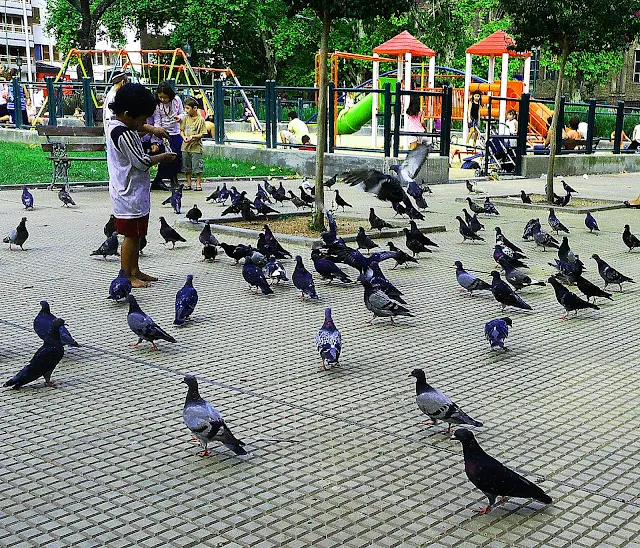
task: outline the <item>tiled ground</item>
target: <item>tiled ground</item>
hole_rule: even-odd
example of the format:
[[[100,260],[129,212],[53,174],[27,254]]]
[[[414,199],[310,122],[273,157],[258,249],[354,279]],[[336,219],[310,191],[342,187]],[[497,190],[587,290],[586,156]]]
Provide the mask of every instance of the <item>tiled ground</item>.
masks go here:
[[[68,350],[53,376],[59,388],[44,388],[41,380],[19,391],[0,390],[0,546],[349,546],[640,546],[639,357],[636,347],[639,336],[640,289],[631,284],[596,310],[565,322],[550,287],[522,291],[533,312],[508,311],[514,322],[506,353],[491,353],[483,336],[483,323],[502,314],[490,295],[463,296],[456,285],[453,263],[458,258],[471,270],[492,271],[493,228],[498,225],[517,243],[529,211],[505,208],[498,219],[485,220],[487,244],[461,244],[455,220],[464,185],[434,186],[426,223],[447,225],[449,232],[432,235],[441,247],[413,268],[384,271],[403,292],[414,317],[400,319],[396,328],[379,319],[370,328],[360,286],[317,285],[320,302],[300,302],[292,285],[285,284],[270,298],[249,294],[239,268],[223,255],[215,264],[202,263],[196,231],[182,231],[188,241],[172,252],[160,245],[157,217],[178,218],[158,204],[165,196],[155,193],[149,245],[142,261],[144,269],[162,278],[150,288],[135,291],[142,308],[177,337],[178,344],[160,343],[160,352],[127,346],[136,339],[126,325],[126,307],[104,299],[119,264],[88,256],[103,240],[102,229],[110,210],[106,191],[76,191],[77,209],[61,209],[55,193],[34,190],[37,210],[27,213],[30,235],[25,253],[0,248],[0,381],[14,375],[40,344],[30,325],[44,297],[56,315],[64,317],[82,348]],[[475,433],[484,449],[536,481],[555,499],[551,507],[516,499],[482,517],[473,514],[486,500],[465,477],[460,444],[418,423],[424,419],[415,405],[413,379],[408,376],[413,367],[424,368],[431,383],[453,397],[468,413],[486,424]],[[601,284],[591,255],[595,251],[628,276],[640,278],[640,252],[627,253],[620,236],[625,222],[640,236],[640,211],[621,210],[598,213],[601,234],[587,234],[581,214],[557,213],[572,231],[570,242],[586,261],[588,279]],[[221,446],[208,458],[199,458],[180,416],[186,387],[179,381],[186,372],[199,376],[202,395],[218,407],[237,436],[246,441],[250,456],[238,458]],[[345,342],[341,368],[321,373],[313,341],[326,305],[331,306]],[[640,193],[637,174],[567,180],[584,195],[627,199]],[[174,295],[190,272],[201,297],[192,324],[179,329],[171,327]],[[0,232],[7,233],[22,217],[19,191],[0,191]],[[555,256],[523,241],[533,276],[543,280],[553,271],[545,264]],[[392,210],[366,195],[340,185],[341,194],[362,214],[373,204],[380,215],[390,218]],[[542,180],[481,183],[490,192],[542,190]],[[192,193],[183,202],[199,201],[206,214],[220,211]],[[310,265],[308,248],[293,249]]]

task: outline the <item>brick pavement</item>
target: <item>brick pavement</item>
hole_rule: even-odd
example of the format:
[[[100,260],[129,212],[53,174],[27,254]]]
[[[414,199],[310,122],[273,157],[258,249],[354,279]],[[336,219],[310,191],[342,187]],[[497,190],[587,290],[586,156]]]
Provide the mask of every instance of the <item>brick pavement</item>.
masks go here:
[[[105,190],[77,190],[77,209],[61,209],[55,193],[35,190],[36,210],[27,213],[30,236],[24,253],[1,248],[0,381],[12,376],[40,345],[30,326],[43,298],[49,300],[54,314],[64,317],[82,348],[69,349],[54,374],[58,389],[45,388],[41,380],[18,391],[0,390],[0,546],[312,546],[316,547],[397,546],[640,546],[640,455],[638,443],[638,317],[640,288],[627,283],[623,293],[570,321],[559,321],[563,311],[549,287],[522,291],[533,312],[507,311],[514,321],[506,353],[490,352],[482,333],[485,321],[502,315],[490,295],[462,296],[455,280],[453,262],[460,258],[468,269],[490,272],[494,226],[498,225],[516,243],[531,212],[505,207],[499,219],[485,219],[487,244],[461,244],[454,218],[461,208],[453,199],[466,195],[462,184],[435,186],[426,223],[446,225],[450,232],[432,235],[441,247],[421,260],[418,267],[385,272],[402,291],[415,318],[400,318],[396,328],[380,318],[369,328],[361,288],[318,282],[319,303],[301,302],[290,282],[268,298],[249,294],[240,272],[223,253],[214,264],[202,263],[196,231],[181,230],[188,241],[172,252],[160,245],[157,216],[179,217],[158,205],[165,195],[154,194],[149,244],[141,265],[162,280],[135,293],[142,308],[179,340],[176,345],[160,342],[160,352],[127,346],[135,340],[126,323],[126,305],[105,300],[119,262],[88,257],[103,240],[102,229],[110,209]],[[517,498],[481,517],[472,512],[487,500],[465,477],[460,444],[419,423],[424,417],[415,406],[412,368],[424,368],[430,381],[486,426],[475,431],[480,443],[490,453],[537,482],[555,499],[551,507]],[[640,211],[621,210],[598,213],[601,234],[588,235],[581,216],[557,212],[571,230],[570,243],[586,261],[588,279],[602,285],[591,256],[595,251],[626,275],[639,278],[640,252],[627,253],[620,236],[625,222],[640,235]],[[249,457],[239,458],[217,445],[209,458],[199,458],[180,416],[186,390],[180,381],[185,372],[199,376],[202,396],[217,406],[237,436],[246,441]],[[328,305],[343,336],[342,367],[323,373],[312,341]],[[637,174],[566,180],[585,196],[629,199],[640,192]],[[173,300],[189,272],[201,297],[192,323],[173,329]],[[19,191],[1,191],[0,232],[7,233],[22,217]],[[385,218],[393,212],[371,197],[340,185],[341,194],[364,216],[371,205]],[[544,280],[553,270],[545,264],[555,256],[523,241],[533,276]],[[544,180],[486,182],[479,185],[490,192],[541,191]],[[184,204],[199,201],[206,215],[220,209],[204,202],[205,194],[185,194]],[[311,266],[307,248],[292,248]]]

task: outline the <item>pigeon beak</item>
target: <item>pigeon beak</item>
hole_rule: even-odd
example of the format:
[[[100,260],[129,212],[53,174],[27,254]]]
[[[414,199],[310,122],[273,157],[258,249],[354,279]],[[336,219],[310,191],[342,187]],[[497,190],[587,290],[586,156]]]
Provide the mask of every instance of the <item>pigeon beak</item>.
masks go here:
[[[456,436],[452,434],[450,437],[451,440],[455,440],[458,439],[454,437]]]

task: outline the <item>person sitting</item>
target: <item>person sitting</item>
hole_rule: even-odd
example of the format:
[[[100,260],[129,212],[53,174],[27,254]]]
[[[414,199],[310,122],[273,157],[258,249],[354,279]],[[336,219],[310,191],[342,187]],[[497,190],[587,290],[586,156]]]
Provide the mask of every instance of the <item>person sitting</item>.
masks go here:
[[[630,143],[632,142],[629,138],[625,133],[623,129],[620,137],[620,150],[626,149],[624,143],[626,142]],[[615,130],[611,132],[610,137],[610,141],[613,145],[615,138]],[[629,147],[631,146],[630,144]]]
[[[635,151],[639,150],[640,144],[640,124],[637,124],[634,128],[633,132],[632,133],[631,142],[628,146],[626,150],[635,150]]]
[[[580,121],[577,116],[572,116],[569,121],[569,129],[566,133],[566,137],[564,139],[564,148],[567,150],[574,150],[577,146],[575,142],[571,141],[580,141],[582,137],[578,129]]]
[[[306,124],[298,118],[298,113],[295,111],[289,111],[288,116],[289,122],[286,130],[280,131],[280,138],[283,143],[300,144],[302,136],[310,134]]]
[[[255,112],[253,108],[253,104],[250,100],[244,108],[242,121],[251,123],[251,132],[255,132],[260,130],[255,116]]]
[[[299,147],[299,150],[309,151],[313,151],[317,149],[316,148],[311,142],[310,136],[308,135],[303,135],[301,139],[302,144],[303,145]]]

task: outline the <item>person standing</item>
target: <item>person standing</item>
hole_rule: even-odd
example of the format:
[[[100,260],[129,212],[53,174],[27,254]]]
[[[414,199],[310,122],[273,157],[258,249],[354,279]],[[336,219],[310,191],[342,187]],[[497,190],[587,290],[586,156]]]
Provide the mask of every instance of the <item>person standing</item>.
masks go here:
[[[420,132],[424,132],[425,129],[423,123],[423,112],[420,107],[420,97],[417,95],[412,95],[410,99],[409,104],[406,110],[407,118],[407,123],[405,127],[405,131],[415,133]],[[419,143],[423,142],[423,138],[415,135],[408,136],[409,149],[412,150],[416,148]]]
[[[468,127],[469,131],[467,139],[467,144],[473,139],[473,146],[475,149],[479,135],[479,130],[480,110],[482,95],[479,90],[475,90],[472,95],[468,110]]]
[[[154,183],[166,180],[170,180],[172,186],[177,187],[178,183],[178,174],[181,170],[182,157],[181,152],[183,139],[180,135],[180,122],[185,116],[183,105],[173,88],[167,81],[159,83],[155,94],[157,106],[153,115],[154,126],[161,127],[166,130],[168,137],[169,148],[177,154],[175,161],[171,163],[166,163],[160,164]]]
[[[121,88],[128,82],[129,74],[120,70],[115,70],[112,74],[111,80],[112,86],[105,96],[103,106],[103,123],[106,133],[109,122],[114,116],[114,114],[109,105],[114,101],[117,91]]]
[[[186,175],[187,184],[184,190],[190,190],[192,182],[192,174],[196,175],[196,191],[202,191],[202,176],[204,168],[202,139],[208,135],[204,119],[199,113],[197,101],[190,97],[185,100],[185,107],[186,115],[182,120],[180,124],[180,133],[183,140],[182,147],[182,169]]]

